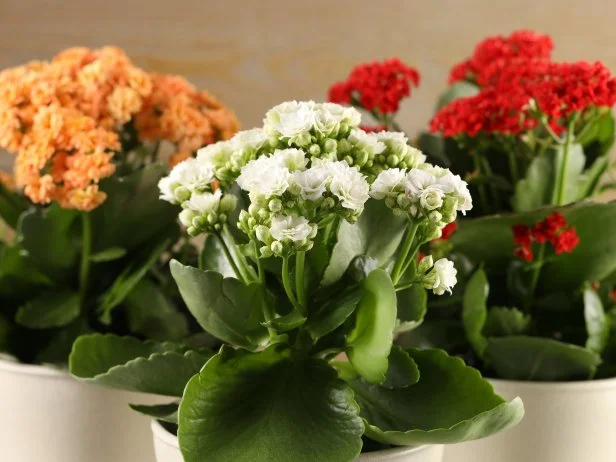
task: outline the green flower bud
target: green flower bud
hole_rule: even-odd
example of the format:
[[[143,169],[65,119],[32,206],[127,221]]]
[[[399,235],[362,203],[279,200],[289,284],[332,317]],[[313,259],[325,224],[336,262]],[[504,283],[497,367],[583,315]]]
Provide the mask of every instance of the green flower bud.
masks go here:
[[[268,210],[264,209],[260,209],[257,214],[259,218],[263,220],[267,220],[270,216],[270,212]]]
[[[256,226],[255,233],[258,240],[265,243],[268,243],[272,240],[270,231],[267,227],[263,225]]]
[[[345,154],[351,151],[352,147],[352,145],[345,137],[337,142],[337,152],[342,153],[340,154]]]
[[[228,218],[227,214],[221,213],[220,214],[219,212],[218,217],[219,222],[224,223],[226,223],[228,219]]]
[[[208,223],[208,221],[207,216],[201,216],[203,215],[199,216],[196,216],[192,221],[192,226],[196,228],[203,229],[207,227]]]
[[[229,213],[236,209],[237,201],[237,197],[233,195],[227,194],[221,198],[219,205],[219,210],[220,212]]]
[[[282,243],[279,241],[273,241],[270,245],[270,249],[272,252],[272,253],[277,255],[282,253],[283,249],[284,248]]]
[[[269,247],[267,246],[262,246],[260,249],[261,256],[264,258],[268,258],[272,256],[273,254]]]
[[[275,198],[271,199],[268,205],[269,210],[272,212],[279,212],[282,208],[282,203],[279,199]]]
[[[335,206],[335,200],[331,197],[327,197],[323,200],[322,205],[323,207],[327,209],[332,208]]]
[[[353,166],[354,164],[354,160],[351,156],[347,155],[345,156],[344,156],[343,160],[346,161],[349,166]]]
[[[391,154],[388,156],[387,157],[387,163],[389,166],[394,167],[398,165],[400,161],[400,159],[397,155]]]
[[[429,255],[423,258],[418,265],[417,270],[418,275],[422,275],[428,271],[433,265],[433,256]]]
[[[199,229],[191,226],[187,228],[187,232],[190,236],[194,237],[197,236],[202,233],[201,232]]]
[[[308,151],[310,155],[314,157],[318,156],[321,152],[321,148],[320,147],[318,144],[315,144],[311,145]]]
[[[357,166],[364,166],[368,161],[368,153],[365,151],[360,151],[357,155],[355,161]]]
[[[324,144],[324,151],[327,153],[336,153],[337,151],[337,144],[336,140],[332,139],[327,139]]]
[[[211,225],[213,225],[217,223],[218,222],[218,218],[217,214],[212,213],[207,215],[207,222]]]
[[[190,191],[184,187],[180,186],[178,186],[174,191],[175,196],[178,202],[181,203],[189,199],[191,195]]]

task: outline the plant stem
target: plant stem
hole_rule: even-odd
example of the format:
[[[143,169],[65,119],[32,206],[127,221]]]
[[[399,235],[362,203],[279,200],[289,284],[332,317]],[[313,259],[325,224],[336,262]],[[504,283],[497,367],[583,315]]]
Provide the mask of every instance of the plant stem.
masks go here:
[[[92,239],[92,231],[91,222],[89,214],[84,212],[85,213],[81,213],[82,229],[82,247],[79,278],[79,291],[82,310],[83,310],[85,303],[87,294],[90,264],[90,259]]]
[[[514,188],[517,183],[519,178],[519,172],[518,165],[516,157],[516,155],[513,149],[508,149],[508,158],[510,171],[512,182],[514,186]]]
[[[239,279],[246,283],[248,282],[244,274],[240,270],[235,261],[225,241],[223,236],[217,231],[214,235],[218,238],[220,242],[226,257],[229,263],[237,277]]]
[[[403,272],[404,265],[413,243],[418,227],[418,223],[413,220],[411,220],[407,226],[405,236],[401,247],[399,252],[391,274],[391,278],[394,285],[398,282]]]
[[[554,205],[564,205],[565,200],[566,180],[568,161],[571,143],[571,139],[573,135],[574,126],[576,117],[574,116],[571,121],[567,130],[565,143],[563,147],[563,154],[562,163],[560,170],[559,183],[557,184],[557,188],[553,195],[553,199]]]
[[[255,272],[253,268],[248,263],[244,256],[235,243],[235,240],[233,236],[230,232],[226,224],[223,229],[224,236],[227,238],[231,246],[231,249],[236,259],[236,263],[239,270],[245,279],[245,282],[249,283],[247,282],[258,280],[258,276]]]
[[[479,184],[477,185],[478,189],[480,202],[482,207],[482,213],[484,214],[488,213],[490,209],[488,203],[487,192],[485,184],[481,182],[482,171],[481,164],[479,157],[479,154],[476,152],[472,154],[475,168],[479,176]]]
[[[299,306],[298,302],[294,294],[290,278],[289,271],[289,257],[287,256],[282,257],[283,261],[282,268],[282,274],[283,286],[286,294],[289,300],[293,305],[295,307],[301,310]]]
[[[540,248],[538,252],[535,265],[532,271],[528,297],[526,301],[525,308],[525,312],[530,313],[534,299],[534,293],[535,293],[541,270],[544,261],[546,244],[542,243]]]
[[[305,251],[301,251],[296,254],[295,282],[295,283],[298,302],[304,313],[306,310],[306,298],[304,278],[305,255]]]
[[[257,261],[258,277],[259,281],[261,284],[265,285],[265,275],[262,263],[259,257],[259,250],[256,241],[253,240],[252,242],[256,260]]]

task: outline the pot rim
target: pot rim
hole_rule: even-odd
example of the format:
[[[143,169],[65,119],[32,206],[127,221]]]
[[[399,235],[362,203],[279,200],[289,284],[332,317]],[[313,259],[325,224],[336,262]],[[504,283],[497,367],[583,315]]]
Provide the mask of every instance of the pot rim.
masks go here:
[[[537,389],[543,391],[574,391],[581,392],[601,390],[601,389],[616,388],[616,377],[603,379],[593,380],[565,381],[566,382],[552,381],[527,381],[490,378],[484,377],[494,385],[508,385],[526,389]]]
[[[151,428],[155,438],[157,438],[167,445],[179,450],[179,443],[178,438],[163,427],[157,419],[151,419]],[[380,455],[399,454],[409,455],[421,452],[429,449],[432,445],[422,445],[418,446],[413,446],[405,447],[407,446],[396,447],[379,451],[367,453],[361,453],[364,454],[378,454]]]
[[[52,378],[56,379],[73,380],[67,370],[49,365],[41,365],[20,363],[19,361],[14,361],[2,358],[0,358],[0,371],[5,371],[11,373]]]

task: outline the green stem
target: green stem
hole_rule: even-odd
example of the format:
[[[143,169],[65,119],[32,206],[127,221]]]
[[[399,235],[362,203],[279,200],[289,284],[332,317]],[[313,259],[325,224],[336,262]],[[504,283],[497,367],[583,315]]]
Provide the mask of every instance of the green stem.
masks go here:
[[[556,134],[548,124],[546,119],[542,117],[539,118],[541,124],[546,131],[550,136],[557,144],[561,144],[563,143],[562,138],[557,135]]]
[[[509,166],[512,182],[514,186],[518,183],[519,177],[519,172],[517,160],[516,155],[513,149],[508,149],[508,156]]]
[[[90,265],[90,259],[92,239],[92,228],[89,214],[85,213],[81,213],[82,229],[82,247],[79,278],[79,290],[82,309],[84,308],[87,294]]]
[[[418,227],[418,223],[413,220],[407,225],[406,233],[391,274],[391,278],[394,284],[395,285],[399,280],[402,275],[406,260],[412,246]]]
[[[235,261],[226,242],[225,241],[223,236],[217,231],[214,235],[218,238],[220,242],[226,257],[236,276],[239,279],[246,283],[248,282],[244,274],[240,270]]]
[[[295,283],[298,302],[301,308],[304,313],[306,309],[306,298],[304,277],[305,255],[305,251],[301,251],[296,254],[295,282]]]
[[[261,284],[265,285],[265,275],[262,263],[260,258],[259,257],[259,251],[258,247],[257,242],[253,240],[252,242],[253,246],[253,249],[255,253],[255,257],[257,262],[258,276],[258,278]]]
[[[488,186],[490,190],[494,204],[495,210],[500,210],[500,198],[497,190],[495,185],[491,182]],[[485,157],[481,159],[481,163],[483,167],[483,171],[485,172],[487,178],[493,177],[493,173],[490,165],[487,159]]]
[[[560,167],[559,181],[553,195],[553,201],[554,205],[564,205],[565,200],[566,182],[567,168],[572,136],[573,136],[574,125],[576,117],[574,115],[569,125],[566,135],[566,140],[563,149],[563,155],[562,164]]]
[[[258,280],[258,276],[255,272],[253,268],[248,263],[245,257],[239,249],[235,243],[235,240],[233,236],[230,232],[226,224],[223,229],[224,236],[227,238],[231,246],[231,250],[232,250],[235,257],[235,260],[239,270],[243,276],[246,282],[254,281]]]
[[[477,185],[478,189],[480,202],[482,207],[482,213],[484,214],[488,213],[490,209],[489,207],[486,187],[484,183],[482,183],[482,172],[481,163],[479,158],[479,154],[476,152],[472,154],[474,165],[479,177],[479,184]]]
[[[290,278],[289,272],[289,257],[287,256],[282,257],[283,261],[282,268],[282,274],[283,286],[286,294],[289,300],[295,308],[301,309],[295,296],[293,290]]]
[[[529,314],[534,300],[534,296],[538,282],[542,266],[544,261],[546,244],[545,243],[540,246],[532,271],[529,290],[529,294],[525,306],[525,311]]]

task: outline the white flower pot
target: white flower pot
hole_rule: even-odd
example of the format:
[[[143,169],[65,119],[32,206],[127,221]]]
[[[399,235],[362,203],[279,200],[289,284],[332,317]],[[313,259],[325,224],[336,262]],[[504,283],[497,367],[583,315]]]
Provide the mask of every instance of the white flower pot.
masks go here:
[[[497,380],[490,380],[498,394],[508,399],[518,396],[522,398],[525,408],[525,416],[521,423],[515,427],[488,438],[471,442],[448,446],[445,452],[445,462],[616,462],[616,378],[594,381],[558,382],[532,382]]]
[[[443,456],[443,445],[429,445],[431,446],[408,447],[404,447],[362,454],[357,460],[361,462],[442,462]],[[160,425],[157,421],[153,420],[151,426],[154,437],[154,444],[156,456],[156,462],[183,462],[178,443],[177,437],[169,432]]]
[[[78,382],[66,372],[52,368],[0,360],[0,460],[4,462],[153,462],[154,455],[147,417],[140,415],[128,407],[128,403],[153,403],[160,400],[150,396],[107,389]]]

